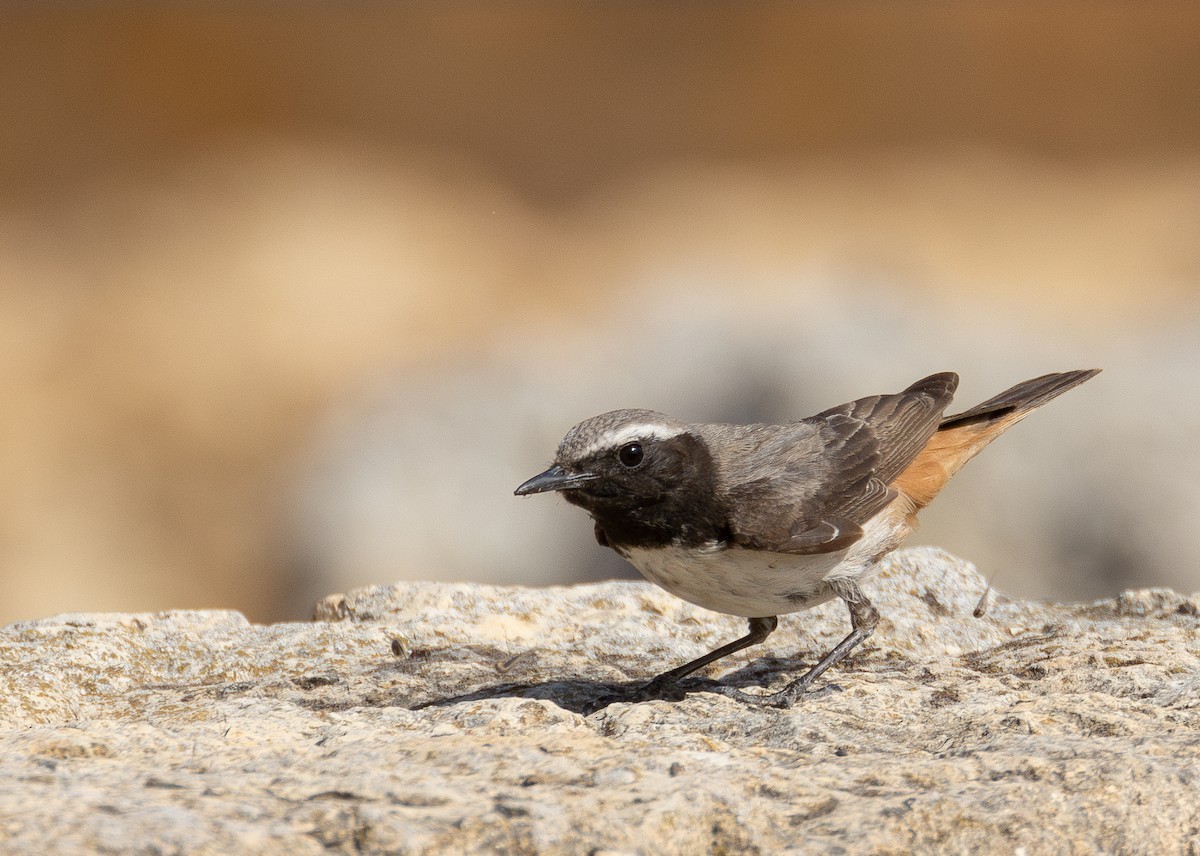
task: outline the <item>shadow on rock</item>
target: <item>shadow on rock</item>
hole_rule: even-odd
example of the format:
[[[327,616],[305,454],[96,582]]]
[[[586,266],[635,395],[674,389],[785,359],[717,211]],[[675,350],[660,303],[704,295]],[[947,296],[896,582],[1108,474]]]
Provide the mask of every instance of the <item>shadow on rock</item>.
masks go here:
[[[561,680],[530,684],[502,684],[459,695],[430,700],[411,706],[413,710],[437,707],[444,707],[477,700],[510,697],[549,700],[566,710],[586,716],[599,711],[616,702],[660,701],[680,701],[690,693],[703,692],[718,685],[716,681],[706,680],[688,681],[654,694],[644,693],[645,682],[631,682],[618,684],[581,680]]]
[[[604,709],[615,703],[632,703],[648,701],[682,701],[688,694],[703,693],[720,694],[720,688],[766,688],[775,675],[783,674],[786,679],[803,672],[794,661],[765,658],[724,676],[719,681],[703,678],[690,678],[677,684],[651,690],[645,680],[617,683],[570,679],[531,683],[508,682],[462,694],[429,700],[410,706],[414,710],[448,706],[477,700],[511,697],[549,700],[566,710],[586,716]],[[838,689],[832,685],[825,685],[830,689]]]

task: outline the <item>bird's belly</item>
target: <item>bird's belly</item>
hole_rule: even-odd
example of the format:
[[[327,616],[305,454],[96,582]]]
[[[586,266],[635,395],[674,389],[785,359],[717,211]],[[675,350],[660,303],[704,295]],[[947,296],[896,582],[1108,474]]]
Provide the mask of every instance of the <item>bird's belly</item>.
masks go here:
[[[822,582],[844,562],[846,551],[812,555],[796,555],[745,549],[740,547],[689,548],[666,546],[624,548],[619,551],[645,578],[681,598],[699,606],[723,613],[747,617],[765,617],[804,610],[833,598],[836,594]]]

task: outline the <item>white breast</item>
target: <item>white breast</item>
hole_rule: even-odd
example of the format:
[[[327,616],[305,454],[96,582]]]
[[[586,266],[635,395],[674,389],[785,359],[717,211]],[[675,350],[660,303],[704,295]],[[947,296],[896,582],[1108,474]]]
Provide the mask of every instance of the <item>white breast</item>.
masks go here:
[[[834,598],[837,594],[823,582],[831,578],[866,579],[873,573],[878,558],[898,545],[909,530],[889,508],[868,522],[863,538],[847,550],[824,554],[797,555],[729,547],[714,543],[698,548],[669,546],[660,548],[629,547],[618,550],[644,577],[683,599],[702,607],[723,613],[747,617],[766,617],[805,610]]]
[[[835,594],[820,584],[842,560],[844,553],[799,556],[743,549],[739,547],[720,549],[710,548],[691,549],[671,546],[659,548],[625,548],[621,553],[644,577],[683,599],[714,611],[747,617],[763,617],[803,610],[832,598]]]

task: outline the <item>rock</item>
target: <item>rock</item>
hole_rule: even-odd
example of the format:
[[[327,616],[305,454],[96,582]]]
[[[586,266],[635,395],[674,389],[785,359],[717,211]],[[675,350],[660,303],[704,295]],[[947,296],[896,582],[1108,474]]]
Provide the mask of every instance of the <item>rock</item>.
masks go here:
[[[939,551],[922,548],[893,555],[870,590],[884,618],[875,636],[829,675],[841,690],[808,698],[792,710],[758,709],[703,691],[676,702],[617,703],[586,714],[615,684],[642,679],[742,634],[743,622],[689,606],[646,583],[622,582],[549,589],[422,583],[372,587],[325,599],[310,624],[252,625],[233,612],[67,615],[0,629],[5,687],[0,700],[0,850],[9,853],[73,852],[300,853],[537,853],[1016,852],[1200,852],[1200,753],[1199,600],[1157,588],[1078,606],[1012,601],[994,593],[980,618],[973,614],[986,584],[970,565]],[[751,688],[781,684],[848,632],[843,608],[831,604],[791,617],[761,646],[717,664],[708,674]]]

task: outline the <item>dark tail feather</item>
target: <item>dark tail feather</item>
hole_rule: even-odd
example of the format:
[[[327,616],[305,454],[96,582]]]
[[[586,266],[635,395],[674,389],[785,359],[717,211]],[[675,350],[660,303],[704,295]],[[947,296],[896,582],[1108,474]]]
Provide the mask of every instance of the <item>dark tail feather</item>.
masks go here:
[[[939,431],[976,422],[995,420],[1015,413],[1032,411],[1099,373],[1101,369],[1089,369],[1044,375],[1021,383],[961,413],[945,417],[939,425]]]
[[[1092,369],[1048,375],[1023,382],[964,412],[943,419],[925,447],[891,485],[908,497],[912,505],[912,514],[929,503],[959,469],[997,437],[1043,404],[1094,376],[1100,370]]]

